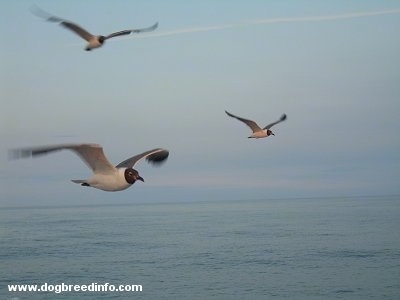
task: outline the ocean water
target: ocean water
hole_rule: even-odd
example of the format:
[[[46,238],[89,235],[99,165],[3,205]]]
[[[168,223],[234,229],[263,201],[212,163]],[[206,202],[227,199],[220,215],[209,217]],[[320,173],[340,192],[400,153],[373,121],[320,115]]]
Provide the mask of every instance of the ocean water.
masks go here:
[[[24,208],[0,209],[0,299],[250,299],[400,299],[400,196],[377,197],[224,201],[213,201],[178,203],[159,203],[99,206]],[[142,286],[142,292],[8,292],[7,284],[106,284],[134,284]]]

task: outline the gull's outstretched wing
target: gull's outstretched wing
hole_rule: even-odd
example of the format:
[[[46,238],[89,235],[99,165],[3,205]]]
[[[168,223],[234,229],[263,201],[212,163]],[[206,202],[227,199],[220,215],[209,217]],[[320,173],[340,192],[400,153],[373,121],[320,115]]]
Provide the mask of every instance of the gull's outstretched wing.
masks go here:
[[[147,32],[155,30],[158,26],[158,22],[153,25],[149,27],[138,29],[133,29],[125,30],[109,34],[104,38],[107,39],[123,35],[128,35],[132,33],[136,33]]]
[[[60,24],[65,27],[69,29],[87,41],[88,41],[94,37],[93,35],[78,25],[74,23],[67,21],[62,21]]]
[[[35,6],[31,8],[31,12],[37,16],[43,18],[48,21],[53,22],[59,23],[63,26],[72,31],[87,41],[94,37],[93,35],[86,30],[80,26],[72,22],[56,16],[52,15],[48,13],[36,6]]]
[[[134,156],[125,160],[117,165],[116,167],[119,168],[131,168],[141,159],[146,158],[147,161],[152,164],[157,165],[162,163],[167,159],[169,155],[169,151],[164,149],[159,148],[155,148],[157,149],[150,150]]]
[[[59,144],[61,145],[42,146],[38,147],[24,148],[14,149],[10,151],[10,157],[14,159],[32,157],[38,156],[65,149],[73,151],[86,163],[88,167],[92,169],[94,173],[100,173],[105,174],[115,172],[115,168],[108,160],[105,156],[101,145],[95,144]]]
[[[225,111],[228,116],[235,118],[243,122],[252,129],[253,132],[261,131],[262,130],[257,124],[257,123],[251,120],[250,120],[236,116],[232,114],[227,111]]]
[[[262,129],[269,129],[273,126],[285,120],[286,120],[287,117],[286,114],[283,114],[279,120],[275,122],[269,124]]]

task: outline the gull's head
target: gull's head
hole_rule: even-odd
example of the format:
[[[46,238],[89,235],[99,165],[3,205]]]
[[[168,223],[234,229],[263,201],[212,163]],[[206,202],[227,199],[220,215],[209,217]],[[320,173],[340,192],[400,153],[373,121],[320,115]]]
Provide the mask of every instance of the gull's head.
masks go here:
[[[99,35],[97,38],[100,44],[103,44],[106,38],[104,37],[106,36]]]
[[[144,180],[135,169],[131,168],[126,168],[124,172],[125,179],[129,184],[133,184],[138,180],[144,182]]]
[[[274,135],[274,133],[272,131],[268,129],[267,132],[267,136]]]

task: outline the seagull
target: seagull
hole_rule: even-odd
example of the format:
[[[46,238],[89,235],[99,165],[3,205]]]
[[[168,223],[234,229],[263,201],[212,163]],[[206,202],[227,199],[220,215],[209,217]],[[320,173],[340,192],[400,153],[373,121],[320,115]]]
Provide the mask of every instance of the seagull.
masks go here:
[[[31,10],[33,14],[43,18],[51,22],[56,22],[75,33],[88,42],[85,48],[86,51],[90,51],[93,49],[98,48],[102,46],[106,40],[111,38],[124,35],[128,35],[132,33],[136,33],[147,32],[155,30],[158,26],[158,22],[149,27],[137,29],[131,29],[115,32],[105,36],[101,35],[96,36],[90,33],[79,25],[77,24],[50,14],[44,11],[37,7],[33,7]]]
[[[263,128],[262,128],[255,122],[251,120],[245,119],[234,115],[225,110],[226,114],[231,117],[235,118],[243,122],[251,128],[253,132],[248,138],[257,138],[255,139],[267,137],[275,134],[269,129],[273,126],[283,121],[287,118],[286,114],[283,114],[278,121],[269,124]]]
[[[72,182],[86,186],[95,188],[106,191],[119,191],[124,190],[131,186],[138,180],[145,181],[133,167],[138,161],[144,158],[151,164],[158,165],[165,161],[170,154],[167,150],[159,148],[153,149],[131,157],[123,161],[116,166],[113,166],[104,154],[102,146],[98,144],[61,144],[55,145],[26,148],[22,148],[10,150],[10,158],[14,159],[31,157],[47,154],[51,152],[67,149],[76,153],[87,165],[93,172],[92,178],[81,180],[72,180]]]

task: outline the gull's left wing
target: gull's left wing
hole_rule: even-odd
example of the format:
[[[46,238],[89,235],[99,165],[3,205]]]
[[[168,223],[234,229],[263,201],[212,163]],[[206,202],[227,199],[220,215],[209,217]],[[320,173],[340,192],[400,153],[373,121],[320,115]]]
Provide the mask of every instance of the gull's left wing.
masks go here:
[[[149,27],[139,29],[135,29],[125,30],[109,34],[104,38],[107,39],[115,37],[124,35],[128,35],[132,33],[136,33],[147,32],[155,30],[158,26],[158,22],[153,25]]]
[[[164,149],[159,148],[155,148],[157,149],[150,150],[134,156],[125,160],[117,165],[116,168],[121,168],[125,167],[127,168],[131,168],[140,160],[144,158],[150,163],[155,164],[153,165],[158,165],[162,163],[167,159],[169,155],[169,151]]]
[[[286,114],[283,114],[279,120],[275,122],[269,124],[262,129],[269,129],[273,126],[285,120],[286,120],[287,117]]]

